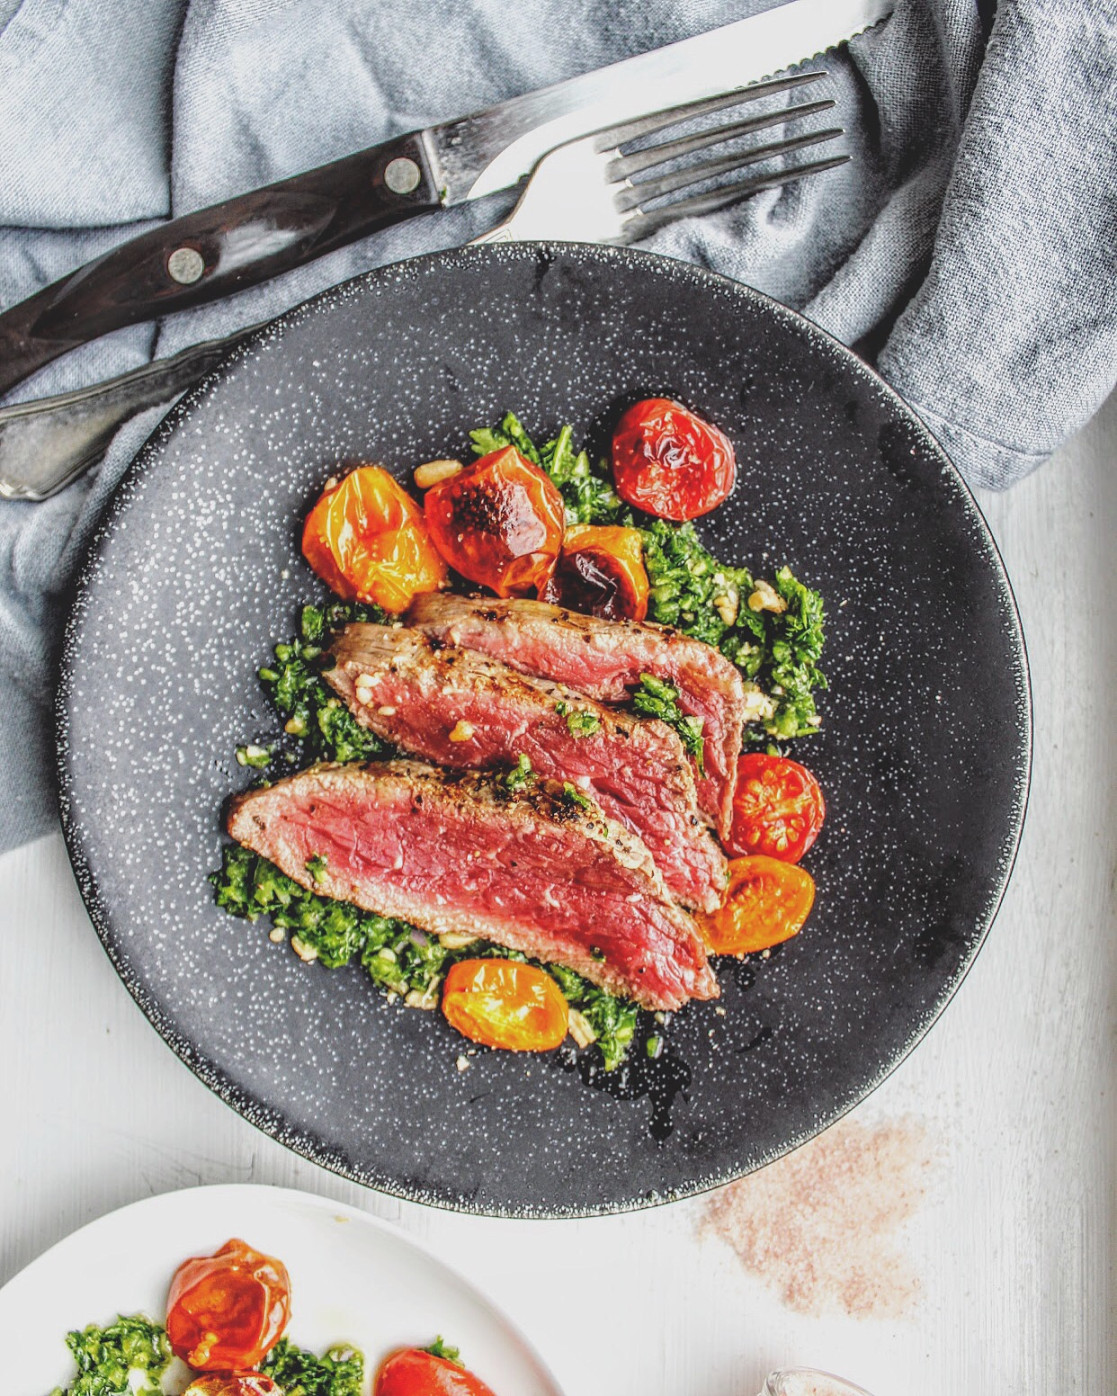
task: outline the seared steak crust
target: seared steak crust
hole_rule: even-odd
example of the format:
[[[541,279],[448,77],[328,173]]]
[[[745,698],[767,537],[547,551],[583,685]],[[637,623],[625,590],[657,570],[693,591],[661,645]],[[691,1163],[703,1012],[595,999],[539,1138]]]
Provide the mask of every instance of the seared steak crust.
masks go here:
[[[545,676],[608,704],[625,701],[646,671],[677,686],[683,712],[703,719],[705,774],[697,779],[698,806],[723,837],[728,839],[746,704],[742,678],[735,665],[713,647],[662,626],[628,621],[602,620],[545,603],[521,599],[504,600],[431,593],[416,598],[405,621],[438,641],[482,652],[529,674]]]
[[[564,964],[608,990],[624,994],[653,1009],[676,1009],[689,998],[716,998],[718,989],[693,920],[673,902],[645,847],[596,808],[572,801],[559,783],[539,780],[526,792],[511,793],[501,779],[488,774],[446,772],[414,761],[320,766],[233,798],[227,821],[228,833],[310,890],[406,921],[434,934],[474,934],[542,960]]]
[[[526,677],[503,662],[436,642],[408,628],[351,624],[333,641],[334,668],[323,675],[361,723],[406,752],[443,765],[467,769],[514,765],[522,753],[540,777],[571,781],[594,798],[607,816],[644,840],[673,895],[687,907],[714,911],[725,898],[726,860],[700,817],[691,765],[676,733],[660,721],[637,719],[549,681]]]

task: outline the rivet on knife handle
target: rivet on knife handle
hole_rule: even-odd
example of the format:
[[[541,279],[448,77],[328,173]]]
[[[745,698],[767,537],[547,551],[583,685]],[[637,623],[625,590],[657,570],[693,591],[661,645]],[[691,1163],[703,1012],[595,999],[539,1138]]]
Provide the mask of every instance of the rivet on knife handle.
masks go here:
[[[185,216],[126,243],[0,315],[0,394],[70,349],[116,329],[209,301],[255,284],[371,232],[439,206],[439,193],[421,138],[409,134],[325,166]]]

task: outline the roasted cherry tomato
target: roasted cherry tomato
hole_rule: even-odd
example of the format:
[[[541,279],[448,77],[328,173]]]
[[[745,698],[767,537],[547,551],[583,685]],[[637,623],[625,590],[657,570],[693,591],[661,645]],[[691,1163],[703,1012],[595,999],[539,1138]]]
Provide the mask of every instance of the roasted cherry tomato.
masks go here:
[[[796,864],[815,841],[825,817],[825,803],[817,779],[804,767],[791,759],[760,753],[747,753],[739,759],[733,809],[733,821],[729,844],[732,854],[762,854]]]
[[[796,865],[761,855],[733,859],[729,864],[729,882],[726,902],[718,912],[696,916],[700,931],[710,951],[715,954],[741,955],[762,950],[788,939],[798,933],[808,916],[814,899],[814,881],[808,873]]]
[[[233,1238],[211,1256],[187,1259],[174,1274],[168,1295],[166,1327],[172,1350],[190,1366],[200,1371],[226,1373],[256,1368],[286,1330],[290,1314],[290,1281],[283,1263],[252,1249],[241,1240]]]
[[[555,572],[540,593],[541,599],[601,618],[644,620],[647,613],[649,585],[643,558],[643,544],[638,530],[629,527],[576,525],[567,529],[561,554]]]
[[[426,491],[423,509],[432,539],[446,562],[468,580],[490,588],[502,597],[526,594],[545,585],[555,567],[562,547],[565,511],[562,497],[545,473],[509,446],[483,457]]]
[[[379,1369],[373,1396],[495,1396],[490,1387],[458,1364],[420,1349],[406,1348],[390,1356]]]
[[[429,535],[421,508],[387,471],[377,466],[358,466],[336,484],[325,490],[309,514],[303,530],[302,551],[311,568],[340,596],[376,604],[394,614],[406,609],[416,594],[438,590],[448,583],[448,569]]]
[[[553,978],[543,970],[518,962],[493,959],[470,959],[453,964],[446,978],[441,1007],[446,1018],[461,1034],[484,1045],[511,1050],[546,1051],[557,1047],[567,1034],[569,1014],[567,1003]]]
[[[283,1396],[281,1388],[269,1377],[259,1372],[248,1372],[234,1375],[214,1373],[195,1378],[185,1390],[181,1396]]]
[[[624,412],[613,434],[612,455],[615,486],[619,495],[631,505],[657,517],[678,521],[693,519],[716,508],[732,492],[737,468],[732,444],[721,431],[670,399],[656,398],[638,402]]]

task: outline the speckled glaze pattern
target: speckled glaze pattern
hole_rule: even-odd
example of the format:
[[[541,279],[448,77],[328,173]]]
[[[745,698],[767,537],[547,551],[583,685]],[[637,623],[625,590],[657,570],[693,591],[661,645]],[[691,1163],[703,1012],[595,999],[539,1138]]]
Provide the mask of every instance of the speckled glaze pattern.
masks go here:
[[[527,1216],[590,1214],[639,1207],[720,1185],[808,1139],[865,1096],[923,1036],[960,983],[994,917],[1011,869],[1026,803],[1031,723],[1026,661],[1015,605],[992,540],[966,487],[916,417],[858,359],[803,319],[746,288],[685,264],[627,250],[513,244],[445,253],[376,271],[305,304],[262,332],[176,409],[136,459],[89,553],[68,630],[58,694],[58,740],[64,829],[81,891],[108,953],[137,1002],[172,1048],[225,1101],[288,1146],[356,1180],[408,1198],[472,1211]],[[822,733],[795,748],[821,778],[830,814],[806,864],[818,882],[817,904],[803,933],[765,959],[720,963],[723,999],[676,1015],[661,1058],[588,1083],[571,1057],[480,1052],[458,1071],[462,1041],[437,1015],[389,1006],[357,966],[329,972],[214,907],[207,875],[220,861],[222,801],[247,783],[234,747],[275,732],[277,722],[253,675],[306,601],[323,595],[298,554],[303,512],[339,462],[382,461],[403,479],[418,461],[467,452],[467,431],[512,409],[541,438],[567,420],[597,450],[624,404],[652,394],[677,397],[724,428],[736,445],[740,469],[734,496],[700,527],[712,549],[769,576],[784,561],[827,598],[829,620]]]

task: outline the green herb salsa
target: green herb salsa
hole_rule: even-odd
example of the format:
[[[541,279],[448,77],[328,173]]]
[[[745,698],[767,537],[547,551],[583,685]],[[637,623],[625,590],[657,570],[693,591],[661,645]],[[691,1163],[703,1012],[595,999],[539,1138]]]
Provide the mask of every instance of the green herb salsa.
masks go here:
[[[162,1379],[174,1359],[165,1327],[140,1315],[122,1316],[106,1327],[91,1326],[68,1333],[66,1341],[78,1369],[70,1385],[55,1388],[50,1396],[154,1396],[162,1391]],[[365,1366],[363,1354],[351,1345],[336,1344],[318,1356],[282,1337],[261,1363],[259,1370],[274,1381],[284,1396],[362,1396]],[[460,1350],[439,1336],[422,1350],[461,1366]]]
[[[613,491],[607,464],[574,447],[572,429],[565,425],[554,439],[537,447],[511,412],[495,427],[471,432],[472,449],[479,456],[511,444],[548,474],[564,497],[568,524],[623,524],[640,530],[650,587],[648,618],[716,646],[742,670],[757,719],[745,728],[745,742],[786,741],[815,733],[819,724],[813,694],[827,685],[819,665],[823,642],[823,599],[782,567],[771,584],[755,581],[747,569],[722,564],[703,547],[692,524],[675,524],[633,513]],[[269,862],[241,846],[225,847],[222,867],[212,875],[218,906],[248,920],[269,917],[275,938],[287,938],[300,956],[333,969],[357,961],[384,993],[413,1007],[436,1008],[440,983],[455,960],[492,956],[523,961],[526,957],[479,940],[464,946],[455,938],[448,944],[400,920],[379,916],[304,889]],[[389,618],[378,607],[340,601],[302,609],[298,635],[274,647],[274,659],[258,675],[284,723],[282,739],[238,748],[238,763],[261,770],[260,780],[320,761],[366,761],[394,754],[387,744],[360,726],[320,677],[331,633],[353,620],[383,623]],[[598,1052],[605,1070],[616,1069],[640,1034],[650,1056],[660,1040],[647,1014],[559,965],[545,964],[577,1016],[578,1042]],[[633,696],[634,711],[669,723],[701,769],[702,724],[681,712],[674,685],[647,673]],[[510,790],[522,789],[533,777],[526,756],[503,777]],[[590,735],[597,718],[571,711],[566,718],[573,735]],[[325,865],[312,857],[306,869],[316,883]],[[587,799],[573,786],[567,786],[570,799]]]
[[[94,1325],[67,1334],[66,1344],[75,1360],[77,1373],[69,1386],[55,1388],[50,1396],[151,1396],[162,1391],[161,1381],[173,1359],[165,1328],[140,1315],[119,1318],[105,1328]],[[260,1370],[274,1380],[285,1396],[360,1396],[364,1374],[364,1356],[352,1347],[336,1346],[317,1356],[282,1338],[262,1362]]]

